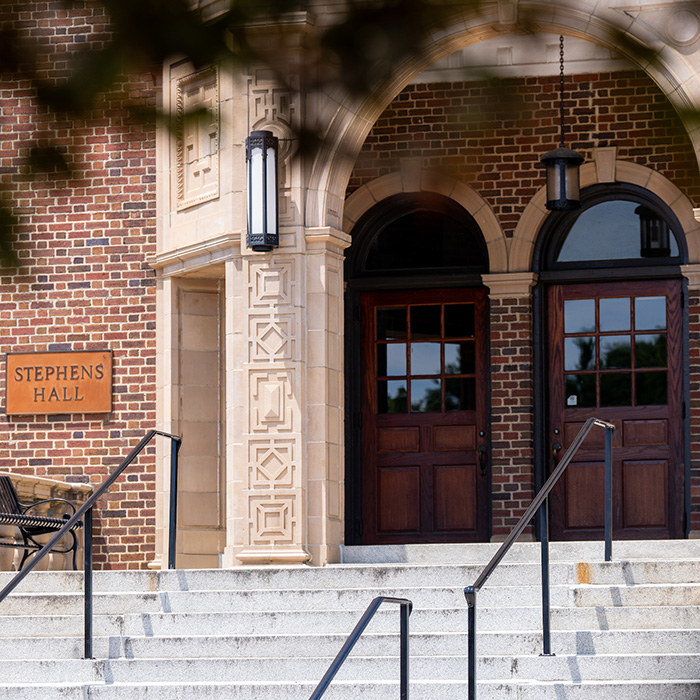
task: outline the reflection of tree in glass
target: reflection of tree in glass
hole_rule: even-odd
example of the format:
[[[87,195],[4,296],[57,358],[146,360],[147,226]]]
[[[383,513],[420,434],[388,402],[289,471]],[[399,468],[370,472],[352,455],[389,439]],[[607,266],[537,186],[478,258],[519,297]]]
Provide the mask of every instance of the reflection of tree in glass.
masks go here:
[[[591,337],[580,338],[576,338],[574,342],[579,350],[578,359],[578,366],[574,368],[580,370],[595,369],[595,339]]]
[[[631,349],[629,339],[626,335],[624,339],[614,344],[607,345],[604,356],[601,356],[601,368],[627,368],[631,367]]]
[[[411,406],[411,410],[414,412],[440,412],[442,408],[441,391],[440,381],[436,379],[431,381],[437,386],[428,389],[424,391],[422,396],[417,401],[412,399]]]
[[[667,350],[666,335],[661,334],[653,336],[638,336],[635,343],[636,367],[665,367],[667,364]]]
[[[388,413],[407,413],[407,392],[405,386],[400,386],[394,396],[388,396],[387,402],[388,404]]]
[[[446,363],[445,368],[445,374],[450,375],[460,374],[462,371],[461,352],[458,350],[456,361],[453,363]]]

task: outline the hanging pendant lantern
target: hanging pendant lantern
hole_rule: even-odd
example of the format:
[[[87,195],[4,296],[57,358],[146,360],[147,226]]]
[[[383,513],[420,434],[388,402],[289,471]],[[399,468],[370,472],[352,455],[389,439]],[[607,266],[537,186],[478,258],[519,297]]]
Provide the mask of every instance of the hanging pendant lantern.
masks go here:
[[[248,210],[247,245],[255,251],[269,251],[279,245],[278,184],[277,166],[278,156],[278,139],[269,131],[253,131],[246,140],[247,184],[248,190]]]
[[[564,100],[564,38],[562,34],[560,41],[560,146],[544,155],[541,160],[546,169],[546,209],[554,211],[569,211],[580,207],[580,187],[579,168],[584,160],[583,156],[575,151],[565,147]]]
[[[667,223],[646,207],[640,205],[635,210],[635,214],[639,215],[640,223],[640,256],[646,258],[669,257],[671,253],[670,248],[670,231]]]

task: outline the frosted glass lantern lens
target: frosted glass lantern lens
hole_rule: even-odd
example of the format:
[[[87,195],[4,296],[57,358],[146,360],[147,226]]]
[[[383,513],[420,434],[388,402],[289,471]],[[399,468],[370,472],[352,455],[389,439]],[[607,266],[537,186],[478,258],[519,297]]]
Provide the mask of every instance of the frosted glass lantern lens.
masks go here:
[[[263,175],[263,153],[261,148],[255,148],[251,150],[250,165],[250,176],[249,181],[251,213],[251,224],[252,232],[258,234],[263,232],[263,194],[261,186]]]
[[[276,173],[275,152],[273,148],[268,148],[267,153],[267,167],[266,176],[267,180],[266,184],[267,194],[267,233],[277,234],[277,212],[276,181]]]
[[[579,169],[578,164],[574,165],[570,164],[566,168],[567,175],[566,179],[567,195],[567,199],[572,200],[579,200]]]
[[[550,167],[547,171],[547,185],[548,199],[555,201],[561,199],[560,176],[560,171],[558,167]]]

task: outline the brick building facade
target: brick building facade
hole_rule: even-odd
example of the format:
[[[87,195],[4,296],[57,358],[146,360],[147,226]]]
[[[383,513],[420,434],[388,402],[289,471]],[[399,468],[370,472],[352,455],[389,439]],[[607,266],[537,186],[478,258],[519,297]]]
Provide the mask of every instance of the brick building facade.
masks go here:
[[[112,350],[114,363],[112,412],[0,417],[0,470],[96,485],[149,428],[183,435],[178,557],[180,567],[338,561],[341,545],[502,539],[546,475],[553,441],[565,442],[589,399],[570,390],[557,415],[549,392],[556,381],[598,381],[598,400],[608,376],[635,386],[628,416],[615,404],[618,435],[663,434],[671,452],[636,452],[619,436],[621,489],[633,481],[636,496],[620,506],[629,536],[695,536],[700,530],[700,366],[697,361],[700,320],[697,131],[673,106],[700,104],[700,93],[691,80],[700,33],[691,41],[673,34],[680,9],[662,4],[639,11],[627,31],[645,36],[649,22],[664,28],[665,72],[620,59],[602,28],[581,36],[578,23],[594,19],[611,28],[617,10],[580,2],[567,18],[539,17],[537,48],[526,55],[512,23],[531,3],[493,2],[478,17],[464,14],[431,43],[432,66],[415,59],[365,101],[287,91],[264,66],[194,67],[180,58],[166,62],[161,75],[132,75],[82,115],[56,115],[41,107],[22,77],[2,84],[1,194],[17,214],[19,269],[4,271],[0,283],[0,353]],[[557,256],[573,221],[546,212],[541,156],[558,142],[558,33],[570,34],[574,68],[569,70],[568,144],[586,156],[581,172],[584,210],[614,199],[657,208],[677,239],[669,262],[642,260],[606,267],[604,262],[561,265]],[[97,564],[106,568],[162,566],[167,539],[168,450],[162,446],[142,457],[97,513]],[[613,332],[638,344],[662,341],[672,359],[667,365],[590,366],[551,371],[550,361],[568,341],[612,342],[605,327],[557,336],[556,292],[605,306],[610,299],[630,299],[632,325]],[[108,28],[97,4],[70,8],[39,2],[8,5],[1,18],[45,48],[40,65],[49,82],[64,78],[70,48],[108,41]],[[456,222],[475,255],[455,269],[373,271],[367,262],[394,221],[418,228],[424,211]],[[268,129],[280,138],[280,247],[264,254],[246,248],[245,138],[252,130]],[[589,455],[560,498],[554,526],[562,537],[595,536],[596,517],[569,501],[577,491],[596,490],[599,464]],[[439,376],[441,410],[408,407],[400,417],[362,414],[388,384],[416,387]],[[439,309],[438,331],[423,337],[397,326],[384,338],[365,316],[401,308],[410,320],[418,307]],[[76,170],[29,176],[29,148],[57,143]],[[402,359],[391,373],[373,353],[407,352],[409,364],[440,346],[440,369],[415,378]],[[291,156],[302,115],[327,135],[323,148],[305,160]],[[668,280],[668,327],[642,327],[640,310]],[[638,405],[648,373],[668,377],[668,409]],[[174,118],[175,133],[142,123],[132,110],[159,104]],[[477,57],[500,78],[466,80],[456,67]],[[311,12],[288,17],[289,37],[313,30]],[[474,314],[474,330],[447,326],[452,310]],[[447,354],[459,346],[461,370],[448,369]],[[646,503],[646,488],[667,493],[664,501]],[[678,340],[669,321],[681,298]],[[208,117],[187,122],[185,112],[203,107]],[[315,3],[315,15],[332,22],[332,10]],[[460,488],[475,500],[447,503]],[[399,512],[381,500],[390,495],[404,504]],[[305,76],[291,75],[289,84],[302,87]],[[397,463],[381,462],[392,451],[401,454]],[[462,359],[474,352],[476,370]],[[579,401],[575,420],[564,418]],[[0,386],[7,386],[3,359]]]
[[[155,421],[155,276],[146,259],[155,252],[155,128],[136,116],[132,110],[156,106],[156,87],[151,74],[125,76],[113,91],[80,114],[51,112],[38,101],[28,61],[14,76],[5,75],[1,87],[0,142],[2,201],[17,216],[15,249],[19,267],[3,269],[0,280],[1,353],[112,350],[114,366],[113,409],[109,415],[75,413],[72,407],[58,407],[54,415],[3,416],[0,421],[0,469],[17,476],[27,474],[97,486]],[[94,3],[65,10],[61,3],[5,3],[0,11],[0,26],[11,27],[37,50],[38,79],[56,87],[69,76],[69,60],[75,50],[87,46],[100,50],[110,39],[105,9]],[[153,558],[155,547],[155,462],[153,454],[144,456],[96,513],[95,565],[110,568],[143,567]],[[74,170],[71,174],[48,164],[32,171],[31,153],[53,144],[58,147]],[[0,383],[6,387],[6,363],[2,361]]]

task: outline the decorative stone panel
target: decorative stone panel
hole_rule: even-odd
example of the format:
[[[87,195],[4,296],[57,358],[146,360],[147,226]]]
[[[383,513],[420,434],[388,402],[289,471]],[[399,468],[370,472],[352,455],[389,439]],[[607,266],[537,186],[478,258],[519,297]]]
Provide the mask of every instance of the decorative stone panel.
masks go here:
[[[176,84],[176,113],[177,135],[176,163],[177,183],[177,209],[179,210],[217,198],[219,194],[219,90],[217,69],[212,67],[189,75],[178,80]]]
[[[294,95],[298,93],[298,81],[290,76],[291,90],[280,86],[275,74],[267,68],[259,67],[251,72],[248,85],[249,95],[249,130],[270,130],[279,140],[278,178],[279,184],[279,219],[282,226],[296,223],[298,208],[292,207],[292,191],[295,166],[292,161],[293,140],[292,136],[296,126],[296,108]]]
[[[305,285],[297,276],[301,265],[299,259],[253,256],[243,258],[239,281],[242,282],[245,346],[238,346],[245,353],[240,369],[241,386],[247,387],[241,403],[246,420],[241,439],[241,451],[245,457],[231,465],[238,485],[235,557],[243,563],[286,562],[303,562],[310,558],[304,547],[305,515],[303,484],[304,436],[302,431],[305,402],[303,377],[302,304],[298,297]]]

